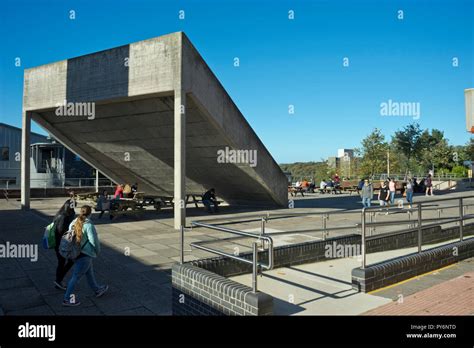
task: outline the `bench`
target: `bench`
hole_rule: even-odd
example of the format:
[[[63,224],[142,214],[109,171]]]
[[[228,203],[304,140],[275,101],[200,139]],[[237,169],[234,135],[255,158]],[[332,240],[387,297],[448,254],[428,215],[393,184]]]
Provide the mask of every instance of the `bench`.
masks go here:
[[[117,200],[110,200],[110,208],[109,213],[112,219],[122,215],[132,215],[136,217],[139,214],[145,212],[144,207],[138,202],[132,198],[124,198]]]
[[[332,193],[337,194],[339,191],[339,194],[342,194],[343,190],[341,187],[326,187],[324,188],[318,188],[317,190],[322,194],[326,193],[330,194]]]
[[[304,198],[304,188],[302,187],[298,187],[288,186],[288,194],[289,192],[291,196],[295,196],[296,197],[299,192]]]
[[[343,187],[343,191],[345,192],[349,192],[349,193],[351,196],[353,192],[356,192],[358,195],[360,190],[359,190],[358,186],[353,186],[351,187]]]

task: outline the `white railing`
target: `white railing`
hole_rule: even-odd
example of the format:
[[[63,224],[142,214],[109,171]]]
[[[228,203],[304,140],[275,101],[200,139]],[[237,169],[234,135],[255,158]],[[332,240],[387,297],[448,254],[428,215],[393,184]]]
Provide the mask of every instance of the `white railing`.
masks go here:
[[[96,178],[52,178],[50,179],[30,179],[30,184],[31,188],[42,188],[46,189],[51,188],[58,188],[69,187],[73,188],[82,187],[96,187]],[[20,184],[21,183],[14,179],[12,180],[8,180],[0,181],[0,189],[16,189],[20,188]],[[114,186],[114,183],[109,179],[103,178],[99,178],[99,186]]]

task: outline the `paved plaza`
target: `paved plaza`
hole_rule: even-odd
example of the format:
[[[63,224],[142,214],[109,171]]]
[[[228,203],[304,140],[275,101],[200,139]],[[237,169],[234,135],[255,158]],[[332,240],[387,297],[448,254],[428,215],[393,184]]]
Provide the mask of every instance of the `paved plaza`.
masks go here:
[[[123,216],[110,220],[106,213],[100,220],[95,212],[92,217],[102,243],[102,253],[94,264],[98,282],[110,284],[110,292],[99,300],[93,296],[84,279],[76,291],[83,305],[76,308],[66,308],[61,305],[62,292],[53,287],[56,258],[54,251],[38,248],[39,255],[38,260],[0,258],[0,312],[9,315],[171,315],[171,284],[170,269],[173,263],[179,261],[179,232],[174,229],[172,209],[160,211],[148,210],[140,217]],[[291,291],[281,288],[282,293],[275,294],[275,314],[361,314],[391,304],[397,297],[397,290],[387,289],[374,294],[355,294],[350,288],[350,270],[360,265],[359,260],[349,258],[273,270],[265,273],[264,277],[259,277],[259,289],[263,291],[270,290],[279,281],[290,285]],[[41,244],[44,227],[49,223],[65,198],[32,199],[30,211],[22,211],[17,200],[0,200],[0,216],[1,224],[0,243]],[[291,213],[341,211],[346,213],[337,217],[333,215],[328,221],[328,226],[354,226],[350,229],[329,232],[329,237],[359,232],[357,225],[360,221],[360,197],[353,195],[325,195],[313,194],[295,198],[295,206]],[[259,217],[268,214],[272,217],[289,213],[289,209],[269,210],[250,208],[233,209],[224,206],[220,214],[208,215],[202,208],[188,208],[188,222],[196,220],[207,221],[240,230],[259,232],[261,223]],[[313,230],[321,228],[321,215],[292,217],[284,216],[270,220],[266,226],[266,233],[273,235],[276,246],[323,238],[322,232]],[[185,261],[214,256],[209,253],[189,247],[190,242],[206,241],[226,252],[233,252],[237,246],[241,252],[250,250],[250,241],[245,238],[220,241],[232,235],[203,228],[187,228],[185,234]],[[415,292],[427,289],[425,282],[430,287],[460,276],[468,271],[446,273],[439,271],[440,277],[422,277],[417,283],[419,287],[410,287],[407,282],[403,291],[408,297]],[[411,248],[367,256],[369,262],[412,252]],[[405,212],[394,214],[379,214],[378,221],[399,219]],[[242,275],[235,279],[247,284],[251,275]],[[447,193],[442,197],[456,197],[464,193]],[[415,200],[429,200],[429,197],[416,197]],[[445,208],[442,213],[446,215],[450,208]],[[436,217],[438,212],[434,209],[431,214]],[[375,314],[383,314],[385,309],[381,309]],[[382,233],[382,228],[371,233]],[[467,278],[460,286],[472,280]],[[277,235],[289,231],[293,233]]]

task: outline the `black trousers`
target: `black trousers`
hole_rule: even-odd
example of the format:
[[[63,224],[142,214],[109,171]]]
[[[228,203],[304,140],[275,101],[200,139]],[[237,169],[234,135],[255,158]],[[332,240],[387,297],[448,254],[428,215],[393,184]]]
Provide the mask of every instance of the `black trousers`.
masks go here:
[[[58,263],[56,271],[56,282],[61,283],[63,280],[65,276],[73,265],[75,263],[71,260],[67,260],[63,257],[59,253],[58,249],[55,249],[56,254],[58,262]]]

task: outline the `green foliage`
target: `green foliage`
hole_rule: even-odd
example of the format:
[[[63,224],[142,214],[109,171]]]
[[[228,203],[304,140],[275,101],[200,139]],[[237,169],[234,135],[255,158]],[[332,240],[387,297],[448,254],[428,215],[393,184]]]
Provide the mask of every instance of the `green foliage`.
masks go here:
[[[386,160],[387,152],[389,148],[384,136],[382,135],[380,130],[376,128],[367,137],[362,140],[362,148],[356,150],[361,157],[359,168],[359,173],[363,176],[371,176],[377,173],[385,172],[386,164]]]
[[[406,168],[408,171],[410,167],[410,160],[417,157],[422,149],[422,132],[420,128],[419,124],[415,123],[407,126],[401,131],[397,131],[393,137],[392,142],[396,150],[400,153],[404,155]]]
[[[389,153],[390,173],[425,173],[433,167],[435,168],[435,173],[451,173],[465,177],[467,173],[467,168],[463,166],[463,161],[469,160],[474,161],[474,137],[465,145],[452,146],[442,131],[436,129],[428,130],[422,130],[418,124],[413,123],[395,132],[390,143],[386,141],[384,136],[379,129],[375,128],[370,134],[361,141],[361,147],[354,150],[356,157],[351,161],[350,174],[352,178],[369,177],[373,175],[387,172],[387,153]],[[340,168],[336,169],[330,168],[326,161],[320,162],[301,162],[290,164],[280,164],[281,168],[292,173],[294,180],[305,178],[309,180],[313,178],[316,182],[333,176],[337,171],[341,175]]]
[[[459,166],[453,166],[451,173],[455,174],[459,177],[466,177],[468,173],[468,169],[466,167],[457,165]]]
[[[322,178],[326,178],[330,176],[330,171],[328,166],[325,161],[323,162],[299,162],[288,164],[280,164],[281,169],[287,172],[291,172],[292,176],[294,180],[306,179],[309,180],[313,179],[317,181],[321,180]]]

